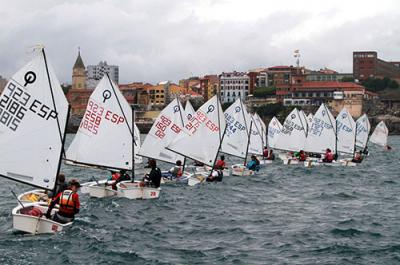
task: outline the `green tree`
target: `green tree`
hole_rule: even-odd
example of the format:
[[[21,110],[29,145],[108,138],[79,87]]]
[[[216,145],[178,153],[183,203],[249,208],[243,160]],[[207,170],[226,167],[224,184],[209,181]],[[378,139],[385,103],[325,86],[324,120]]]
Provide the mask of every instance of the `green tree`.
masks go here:
[[[261,88],[256,88],[253,94],[254,97],[259,98],[265,98],[269,96],[274,96],[276,93],[276,88],[274,87],[259,87]]]
[[[395,80],[390,80],[388,84],[388,87],[392,89],[396,89],[399,88],[399,85],[397,81]]]

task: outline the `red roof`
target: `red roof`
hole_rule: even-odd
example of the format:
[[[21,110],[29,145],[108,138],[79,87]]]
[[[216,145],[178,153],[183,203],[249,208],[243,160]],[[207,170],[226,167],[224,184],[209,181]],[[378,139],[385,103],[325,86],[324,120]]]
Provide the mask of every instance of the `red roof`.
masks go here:
[[[304,82],[300,84],[298,88],[300,89],[327,88],[334,88],[342,90],[353,90],[364,91],[365,89],[364,87],[358,84],[351,82],[328,81],[312,81],[310,82]]]

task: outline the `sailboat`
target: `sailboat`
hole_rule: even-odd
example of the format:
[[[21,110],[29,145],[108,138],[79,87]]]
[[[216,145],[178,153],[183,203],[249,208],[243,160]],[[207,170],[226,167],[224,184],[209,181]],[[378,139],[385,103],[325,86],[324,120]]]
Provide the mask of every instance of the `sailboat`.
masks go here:
[[[187,120],[189,120],[195,115],[195,111],[189,100],[186,101],[185,109],[184,109]]]
[[[176,153],[204,164],[213,168],[224,137],[226,125],[221,105],[217,96],[214,96],[200,107],[195,114],[182,129],[184,133],[179,134],[166,148]],[[204,181],[208,173],[204,174],[195,174],[189,178],[188,183],[190,185],[195,185]],[[211,174],[211,169],[208,174]]]
[[[275,144],[275,149],[283,151],[296,152],[303,149],[306,138],[307,133],[299,112],[297,108],[294,108],[291,112],[286,118],[282,126],[281,132]],[[298,160],[294,159],[290,156],[284,154],[279,156],[286,165],[293,164],[298,164]]]
[[[160,113],[146,137],[141,148],[140,149],[138,155],[145,157],[150,158],[168,163],[174,164],[179,160],[185,164],[185,157],[181,155],[171,151],[165,148],[182,132],[182,129],[188,121],[184,110],[179,100],[175,99],[169,103]],[[187,178],[184,175],[175,181],[183,182],[187,182]],[[164,181],[168,181],[171,179],[164,179]]]
[[[66,126],[68,121],[69,111],[69,105],[51,64],[47,61],[45,50],[41,47],[36,53],[34,58],[12,76],[0,97],[0,142],[1,146],[0,153],[0,176],[35,187],[49,191],[55,189],[58,174],[59,174],[65,139]],[[33,234],[52,233],[60,231],[72,224],[72,222],[64,224],[59,223],[45,217],[44,216],[48,208],[47,203],[40,202],[26,203],[19,201],[19,205],[12,210],[14,229]],[[37,216],[31,215],[36,210]],[[53,209],[52,214],[59,210]]]
[[[387,143],[388,135],[389,132],[387,127],[384,121],[380,121],[376,127],[371,135],[369,140],[370,142],[383,147],[387,147]]]
[[[247,111],[245,106],[239,97],[224,113],[226,124],[226,129],[224,138],[222,142],[221,148],[221,152],[240,158],[244,160],[244,164],[236,164],[231,166],[232,170],[232,175],[241,176],[246,176],[253,175],[254,171],[247,169],[245,165],[249,151],[250,141],[252,129],[255,125],[251,116]]]
[[[370,130],[371,128],[369,120],[367,115],[365,114],[364,114],[356,120],[356,146],[357,148],[358,146],[359,150],[365,150],[367,146],[369,135]]]
[[[133,119],[134,114],[133,110],[116,85],[106,73],[103,77],[89,98],[86,110],[77,132],[71,144],[66,153],[66,160],[69,164],[86,166],[117,171],[123,170],[132,171],[132,180],[134,177],[134,164],[142,163],[142,158],[136,155],[140,147],[140,133]],[[120,190],[114,190],[111,185],[113,181],[104,180],[96,181],[85,183],[86,189],[91,196],[100,198],[118,195],[122,195]]]
[[[308,133],[304,147],[304,151],[311,153],[318,154],[324,154],[328,147],[333,153],[337,153],[337,143],[336,122],[335,118],[325,104],[322,103],[313,118],[313,121]],[[322,164],[322,161],[309,160],[303,162],[306,167]]]
[[[343,166],[356,166],[356,163],[351,162],[353,157],[355,153],[356,131],[356,123],[346,108],[343,108],[336,118],[337,134],[337,150],[338,154],[350,156],[350,158],[341,159],[340,161]]]
[[[268,125],[268,133],[267,138],[268,136],[268,147],[271,149],[275,149],[276,143],[281,133],[282,127],[282,125],[276,117],[274,116],[271,120]]]

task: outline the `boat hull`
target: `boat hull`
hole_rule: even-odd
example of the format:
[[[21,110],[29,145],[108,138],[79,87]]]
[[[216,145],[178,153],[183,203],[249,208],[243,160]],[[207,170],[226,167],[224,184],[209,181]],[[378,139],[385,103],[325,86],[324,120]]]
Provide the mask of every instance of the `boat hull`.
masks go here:
[[[36,202],[34,203],[28,203],[24,204],[24,208],[20,205],[14,208],[12,212],[13,218],[13,228],[16,230],[32,234],[43,234],[56,233],[61,231],[72,225],[73,222],[62,224],[46,218],[44,215],[47,211],[48,207],[46,203],[42,202]],[[34,207],[38,209],[42,212],[43,216],[40,217],[27,214],[23,212],[32,208]],[[52,214],[54,214],[59,210],[56,208],[52,210]]]
[[[247,169],[246,166],[245,166],[241,164],[231,165],[232,171],[232,175],[237,176],[251,176],[255,174],[256,173],[252,170]]]
[[[21,194],[17,197],[19,201],[20,201],[23,203],[42,202],[46,202],[46,203],[50,200],[45,192],[45,190],[36,189],[36,190],[27,191],[27,192]]]
[[[141,186],[139,182],[135,182],[128,181],[124,182],[121,182],[117,184],[118,194],[119,197],[122,197],[130,199],[158,199],[160,195],[161,188],[145,187]]]
[[[107,181],[104,182],[104,184],[100,184],[94,183],[90,185],[87,187],[90,197],[101,198],[107,197],[111,197],[117,195],[117,190],[111,189],[113,188],[109,185],[106,185]],[[109,184],[113,183],[110,180]]]

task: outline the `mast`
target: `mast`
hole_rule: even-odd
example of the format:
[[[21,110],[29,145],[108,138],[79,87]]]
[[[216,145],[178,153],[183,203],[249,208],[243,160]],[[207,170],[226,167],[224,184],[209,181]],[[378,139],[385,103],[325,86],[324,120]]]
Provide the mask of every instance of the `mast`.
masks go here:
[[[209,176],[211,176],[217,159],[218,157],[219,151],[220,151],[224,136],[225,136],[227,126],[225,126],[224,131],[222,137],[221,136],[221,127],[219,111],[220,103],[219,94],[217,94],[217,100],[218,104],[217,109],[218,122],[219,130],[219,137],[220,139],[219,146],[216,153],[214,161],[211,168]]]
[[[251,121],[250,124],[250,131],[248,135],[248,140],[247,144],[246,153],[244,161],[244,165],[246,165],[248,152],[250,141],[252,127],[253,121]]]
[[[46,55],[44,48],[42,48],[42,52],[44,60],[46,71],[47,78],[49,85],[52,100],[54,111],[57,113],[56,118],[58,133],[60,137],[61,144],[61,150],[59,158],[59,162],[57,168],[55,183],[54,187],[53,188],[53,193],[56,191],[59,173],[60,173],[62,158],[63,154],[65,158],[65,152],[64,148],[66,135],[67,127],[70,115],[70,111],[71,107],[68,103],[68,108],[66,120],[64,127],[64,132],[62,133],[58,116],[58,113],[55,101],[54,94],[51,82]]]
[[[357,134],[357,126],[358,128],[357,124],[356,122],[356,124],[354,136],[354,143],[353,158],[355,156],[356,150],[356,142],[357,136],[356,138]]]
[[[176,99],[178,104],[180,117],[181,119],[182,129],[185,125],[183,119],[182,111],[182,107],[177,95],[176,94]],[[182,172],[184,172],[185,168],[186,160],[186,156],[184,156],[183,166],[182,168]]]
[[[133,131],[132,138],[132,176],[131,181],[134,182],[135,168],[135,134],[134,130],[135,122],[135,112],[133,104],[131,107],[132,111],[132,127]]]

